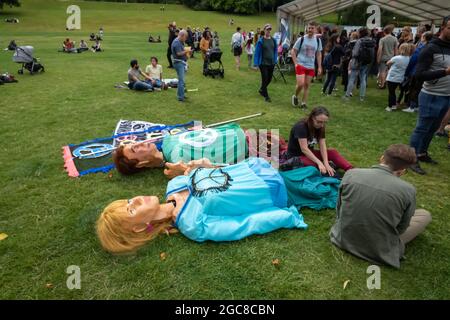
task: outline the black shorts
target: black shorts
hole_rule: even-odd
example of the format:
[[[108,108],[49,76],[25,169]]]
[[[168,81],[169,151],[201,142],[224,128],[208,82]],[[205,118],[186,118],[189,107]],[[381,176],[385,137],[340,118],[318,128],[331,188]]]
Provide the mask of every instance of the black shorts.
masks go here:
[[[237,56],[241,56],[242,54],[242,47],[236,47],[238,48],[234,48],[233,51],[235,57]]]

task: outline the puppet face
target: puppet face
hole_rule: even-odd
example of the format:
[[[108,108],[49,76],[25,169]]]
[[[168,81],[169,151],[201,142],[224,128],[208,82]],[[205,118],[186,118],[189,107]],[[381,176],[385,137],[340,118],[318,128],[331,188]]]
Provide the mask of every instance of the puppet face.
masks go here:
[[[129,218],[128,221],[130,222],[132,230],[136,231],[142,228],[145,228],[146,225],[155,221],[161,220],[165,218],[164,213],[160,211],[160,206],[159,199],[154,196],[138,196],[128,200],[127,213]]]
[[[157,149],[155,144],[147,142],[140,143],[130,144],[125,146],[123,152],[125,157],[130,160],[136,160],[140,163],[147,162],[149,167],[156,167],[160,165],[161,161],[157,156],[159,152]]]

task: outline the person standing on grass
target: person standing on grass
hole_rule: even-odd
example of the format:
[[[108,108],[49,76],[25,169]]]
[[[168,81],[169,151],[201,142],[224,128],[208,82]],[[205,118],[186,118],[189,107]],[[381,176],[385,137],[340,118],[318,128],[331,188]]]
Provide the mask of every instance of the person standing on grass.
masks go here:
[[[175,21],[171,23],[170,23],[168,27],[169,33],[168,42],[167,57],[169,64],[168,68],[173,68],[172,55],[172,48],[171,50],[172,43],[176,38],[176,23]]]
[[[267,88],[271,81],[273,76],[274,67],[277,62],[277,48],[276,41],[271,35],[272,26],[269,24],[264,25],[264,35],[260,37],[257,43],[255,48],[254,59],[254,63],[255,67],[259,67],[261,74],[261,86],[259,90],[259,94],[263,96],[266,102],[271,102],[271,98],[269,96]]]
[[[287,155],[289,159],[297,157],[304,166],[316,166],[323,175],[335,176],[335,169],[330,165],[329,161],[333,162],[336,168],[342,169],[345,171],[352,169],[353,167],[339,152],[333,149],[328,149],[326,144],[325,135],[325,128],[330,115],[327,109],[319,106],[313,109],[307,118],[301,120],[294,125],[290,132]],[[319,144],[319,150],[314,150],[315,144]]]
[[[301,103],[301,108],[306,109],[307,107],[307,103],[311,81],[315,75],[315,65],[316,59],[318,66],[318,75],[322,75],[322,44],[320,39],[315,36],[317,27],[317,23],[311,21],[308,26],[308,32],[307,36],[300,37],[293,46],[291,54],[295,66],[297,83],[296,86],[296,91],[292,98],[292,104],[295,108],[299,105],[298,96],[303,89],[303,99]]]
[[[352,92],[357,80],[359,75],[360,85],[360,101],[363,102],[365,98],[367,83],[367,76],[369,69],[370,65],[374,62],[375,56],[375,41],[371,38],[370,38],[368,29],[364,27],[359,29],[359,39],[356,43],[354,48],[352,52],[352,58],[349,64],[349,73],[350,71],[349,81],[346,92],[344,98],[348,99],[352,96]]]
[[[439,38],[432,40],[422,51],[419,56],[416,71],[416,76],[419,81],[424,81],[423,87],[419,95],[419,114],[417,123],[410,140],[410,144],[416,151],[418,161],[410,167],[415,172],[422,175],[427,173],[421,167],[419,162],[434,164],[438,163],[428,155],[428,149],[431,142],[450,106],[450,15],[444,17]]]
[[[350,34],[350,38],[344,48],[344,55],[342,58],[341,75],[342,73],[342,83],[344,87],[344,92],[348,91],[347,90],[349,78],[349,64],[351,60],[352,56],[352,52],[355,45],[357,41],[359,36],[357,32],[353,32]]]
[[[387,25],[383,30],[385,36],[380,40],[377,53],[377,61],[379,65],[378,82],[378,87],[383,90],[385,87],[387,72],[388,68],[386,64],[390,59],[398,54],[398,42],[397,38],[392,35],[393,27],[392,25]]]
[[[341,60],[344,55],[344,51],[340,43],[340,38],[337,33],[332,35],[329,39],[324,51],[329,56],[325,56],[324,63],[326,62],[326,65],[323,66],[327,74],[326,80],[321,93],[331,95],[335,86],[336,80],[338,76],[341,65]]]
[[[249,38],[245,46],[245,51],[247,55],[248,61],[248,66],[251,70],[253,68],[252,63],[253,65],[253,57],[255,49],[255,47],[253,44],[253,39],[251,38]]]
[[[410,59],[411,51],[411,46],[407,43],[402,43],[399,48],[399,55],[394,57],[385,64],[389,67],[389,71],[386,79],[389,92],[388,102],[388,106],[385,110],[389,112],[397,110],[397,105],[400,101],[397,101],[396,92],[397,87],[401,86],[401,85],[405,78],[405,72],[409,63]]]
[[[181,30],[177,38],[173,41],[172,46],[172,52],[173,66],[177,73],[178,78],[177,97],[179,102],[184,102],[186,98],[185,95],[185,75],[187,64],[187,60],[189,56],[193,49],[189,50],[185,50],[185,41],[187,40],[188,34],[186,30]]]
[[[236,31],[233,35],[231,41],[232,51],[235,58],[235,62],[236,68],[238,71],[240,68],[240,57],[242,54],[242,47],[244,42],[244,38],[242,34],[241,33],[241,28],[237,27]]]
[[[339,192],[336,211],[337,215],[336,221],[330,232],[331,242],[338,247],[358,257],[372,262],[385,264],[400,269],[400,261],[404,255],[406,245],[423,232],[432,219],[428,211],[421,209],[416,210],[416,190],[411,184],[399,178],[407,172],[408,167],[416,161],[415,150],[404,144],[398,144],[389,146],[380,159],[379,164],[369,169],[351,169],[343,177]]]
[[[202,55],[203,61],[203,74],[205,74],[205,73],[208,68],[208,59],[207,54],[210,49],[211,49],[212,43],[212,39],[211,32],[206,30],[203,33],[202,39],[200,41],[200,48]]]
[[[410,77],[410,84],[408,97],[408,101],[409,107],[401,111],[411,113],[418,111],[418,97],[423,85],[423,81],[418,81],[415,75],[418,58],[421,52],[426,45],[432,40],[433,34],[430,32],[424,32],[421,37],[421,41],[417,45],[417,47],[412,55],[409,63],[405,73],[405,77]]]

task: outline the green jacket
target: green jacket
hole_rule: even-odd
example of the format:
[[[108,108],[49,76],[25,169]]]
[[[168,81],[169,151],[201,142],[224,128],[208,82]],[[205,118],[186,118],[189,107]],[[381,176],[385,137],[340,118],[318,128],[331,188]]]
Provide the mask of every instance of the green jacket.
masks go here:
[[[381,263],[400,268],[400,260],[404,253],[404,246],[399,237],[408,227],[416,208],[416,192],[414,187],[393,174],[388,167],[378,165],[368,169],[351,169],[345,175],[340,186],[337,207],[337,219],[330,233],[331,241],[339,247],[359,257],[375,263]]]

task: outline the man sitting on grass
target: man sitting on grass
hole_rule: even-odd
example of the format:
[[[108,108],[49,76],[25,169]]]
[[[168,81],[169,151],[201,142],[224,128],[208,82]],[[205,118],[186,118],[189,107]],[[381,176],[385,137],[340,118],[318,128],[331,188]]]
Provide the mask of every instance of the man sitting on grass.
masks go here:
[[[151,81],[151,78],[141,71],[137,60],[133,59],[130,63],[131,68],[128,71],[128,82],[129,80],[128,86],[130,89],[138,91],[153,91],[153,86],[148,82],[140,80],[140,76],[144,77],[147,81]]]
[[[404,255],[405,245],[422,233],[431,221],[431,215],[428,211],[421,209],[416,210],[416,189],[410,184],[399,178],[407,172],[407,168],[416,162],[416,155],[414,149],[404,144],[397,144],[389,147],[384,153],[380,160],[380,164],[368,169],[350,169],[344,176],[340,188],[337,203],[337,219],[331,230],[330,236],[333,244],[359,257],[372,262],[386,264],[400,269],[400,261]]]

